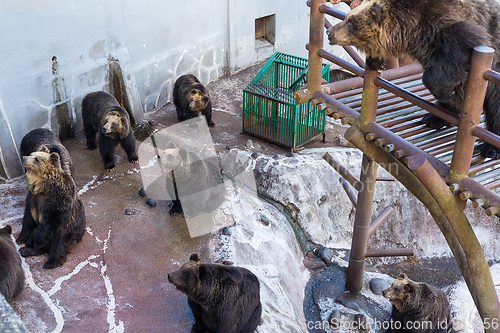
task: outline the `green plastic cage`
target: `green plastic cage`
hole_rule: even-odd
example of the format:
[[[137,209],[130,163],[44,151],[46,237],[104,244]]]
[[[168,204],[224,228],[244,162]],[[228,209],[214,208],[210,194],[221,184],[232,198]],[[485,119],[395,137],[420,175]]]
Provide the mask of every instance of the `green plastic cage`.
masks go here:
[[[299,105],[295,104],[293,94],[307,81],[308,60],[303,58],[276,52],[243,91],[243,132],[261,138],[265,140],[294,150],[319,136],[324,135],[326,119],[326,113],[309,103]],[[330,72],[330,66],[323,64],[322,77],[328,81]]]

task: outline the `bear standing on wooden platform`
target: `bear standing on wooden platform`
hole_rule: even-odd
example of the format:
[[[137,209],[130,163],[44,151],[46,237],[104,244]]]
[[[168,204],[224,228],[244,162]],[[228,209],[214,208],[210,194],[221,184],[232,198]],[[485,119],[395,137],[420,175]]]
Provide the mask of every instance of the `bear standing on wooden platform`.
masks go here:
[[[84,207],[77,193],[75,183],[71,172],[72,168],[72,163],[68,152],[51,131],[38,129],[27,134],[23,139],[21,145],[22,163],[26,171],[28,186],[22,229],[16,241],[20,244],[25,243],[25,247],[20,249],[21,255],[27,257],[48,253],[49,257],[43,268],[54,268],[60,266],[66,261],[66,257],[70,252],[70,247],[72,243],[81,241],[85,231],[86,221]],[[24,155],[30,151],[31,155]],[[47,147],[52,147],[52,151]]]
[[[192,328],[191,332],[196,333],[214,332],[235,333],[252,333],[260,323],[262,308],[260,300],[260,286],[259,281],[253,273],[244,268],[218,264],[201,263],[197,254],[191,254],[189,262],[185,264],[178,270],[167,275],[169,282],[175,285],[178,290],[188,296],[188,303],[195,318],[195,323]]]
[[[470,64],[473,48],[477,46],[490,46],[496,50],[491,68],[500,71],[500,5],[494,0],[433,0],[411,1],[389,0],[365,0],[361,5],[350,12],[343,22],[329,28],[327,32],[331,44],[356,47],[367,53],[366,65],[375,70],[380,70],[385,59],[391,56],[398,57],[406,54],[415,59],[422,65],[424,72],[422,80],[425,85],[436,98],[439,104],[459,116],[464,99],[466,83],[468,76],[467,68]],[[500,136],[500,86],[489,82],[483,109],[486,115],[487,129]],[[437,129],[449,124],[434,115],[428,114],[421,120],[425,125]],[[500,158],[500,150],[488,143],[484,143],[479,150],[485,157]]]
[[[24,288],[25,282],[25,275],[22,266],[22,262],[11,236],[12,234],[12,227],[8,225],[0,229],[0,292],[9,303],[20,295]]]
[[[138,157],[135,151],[135,138],[131,127],[129,113],[121,107],[117,100],[110,94],[103,91],[98,91],[86,95],[82,101],[82,114],[88,150],[92,150],[96,148],[95,139],[97,133],[99,133],[98,139],[100,155],[105,165],[105,169],[109,171],[115,169],[115,161],[114,150],[119,142],[125,151],[130,162],[138,163]]]
[[[210,97],[208,92],[204,85],[192,74],[188,74],[180,77],[175,82],[173,90],[173,101],[176,107],[179,122],[194,118],[201,115],[205,115],[208,126],[211,127],[215,126],[212,120],[212,110]]]
[[[452,322],[450,314],[450,308],[448,300],[444,292],[426,283],[415,282],[411,280],[404,274],[400,274],[399,278],[394,280],[391,286],[383,291],[383,296],[389,299],[393,305],[391,319],[392,325],[394,329],[389,329],[386,333],[409,332],[436,333],[450,333],[455,332],[452,327]]]

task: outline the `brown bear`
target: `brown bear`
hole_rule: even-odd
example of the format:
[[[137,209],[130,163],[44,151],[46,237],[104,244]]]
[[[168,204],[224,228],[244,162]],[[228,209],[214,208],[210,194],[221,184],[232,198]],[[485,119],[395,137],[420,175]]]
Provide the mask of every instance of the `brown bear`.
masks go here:
[[[85,231],[86,221],[84,207],[77,193],[75,183],[71,174],[62,168],[60,157],[58,153],[49,151],[47,147],[43,146],[28,156],[22,156],[22,163],[25,169],[28,183],[28,194],[26,200],[22,229],[17,239],[18,244],[26,243],[20,250],[21,255],[25,257],[48,253],[48,258],[43,267],[48,268],[53,268],[63,265],[72,243],[81,241]]]
[[[439,104],[459,116],[465,95],[465,88],[468,75],[467,69],[470,64],[473,48],[481,45],[493,47],[496,51],[494,56],[492,68],[500,71],[500,6],[496,0],[452,0],[448,1],[436,0],[409,1],[391,0],[365,0],[361,5],[350,12],[343,22],[329,28],[327,32],[331,44],[356,46],[367,54],[366,64],[372,69],[379,70],[383,65],[383,60],[390,56],[398,57],[408,55],[418,61],[424,69],[423,82],[437,100]],[[484,105],[488,130],[500,135],[500,86],[489,82]],[[428,126],[437,129],[449,124],[434,115],[428,114],[421,121]],[[500,149],[485,142],[479,149],[485,157],[500,158]]]
[[[25,282],[25,275],[22,266],[22,262],[11,236],[12,234],[12,227],[8,225],[0,229],[0,292],[10,304],[11,302],[20,295],[24,288]]]
[[[387,332],[390,333],[402,332],[441,333],[447,333],[454,332],[451,319],[449,302],[444,292],[426,283],[416,282],[409,279],[403,272],[392,284],[390,287],[383,291],[383,296],[389,299],[392,304],[391,327]]]
[[[96,149],[95,138],[98,132],[99,152],[105,165],[105,169],[109,171],[115,169],[115,161],[114,150],[119,143],[125,151],[130,162],[134,163],[138,163],[138,157],[135,151],[136,141],[131,127],[130,118],[128,112],[122,108],[114,96],[103,91],[98,91],[87,94],[82,101],[82,114],[88,150]]]
[[[201,263],[197,254],[192,254],[188,263],[184,264],[180,269],[167,275],[169,282],[175,285],[178,290],[187,295],[189,305],[195,318],[195,322],[190,332],[197,333],[249,333],[254,331],[260,323],[262,308],[260,300],[260,286],[259,281],[253,273],[244,268],[220,264]]]
[[[20,147],[20,156],[28,156],[32,153],[38,151],[43,147],[47,148],[51,153],[55,152],[59,154],[62,168],[74,177],[74,169],[70,155],[66,148],[62,144],[58,137],[50,130],[42,128],[37,128],[26,134],[22,139]]]
[[[188,74],[180,77],[175,82],[172,95],[173,95],[173,101],[176,108],[179,122],[194,118],[203,115],[206,117],[207,124],[211,127],[216,126],[212,120],[212,113],[211,100],[208,92],[204,85],[192,74]]]
[[[196,152],[180,149],[171,141],[167,143],[165,150],[159,152],[160,162],[165,171],[167,182],[167,188],[170,198],[175,198],[169,214],[173,216],[183,213],[187,217],[195,216],[200,212],[210,212],[218,208],[225,199],[225,188],[217,161],[204,160]],[[183,202],[181,206],[180,198]]]

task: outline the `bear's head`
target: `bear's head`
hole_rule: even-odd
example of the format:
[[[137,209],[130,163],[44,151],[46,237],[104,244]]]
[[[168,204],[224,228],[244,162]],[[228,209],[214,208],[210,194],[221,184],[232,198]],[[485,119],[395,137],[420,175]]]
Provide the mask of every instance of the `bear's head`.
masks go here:
[[[200,259],[196,253],[195,253],[190,256],[188,263],[183,264],[177,271],[168,274],[168,281],[174,285],[180,291],[185,294],[189,294],[195,290],[198,290],[200,285],[200,278],[207,272],[202,264]]]
[[[404,313],[405,309],[411,306],[416,295],[418,287],[418,283],[411,280],[403,273],[401,273],[398,278],[394,280],[391,286],[383,291],[383,296],[389,299],[392,304],[401,312]]]
[[[214,292],[219,293],[223,293],[224,288],[241,284],[243,276],[239,269],[230,265],[206,263],[203,264],[196,253],[191,255],[188,262],[181,266],[179,270],[168,274],[168,278],[169,282],[175,285],[177,289],[200,304],[205,303],[212,296]]]
[[[388,14],[390,11],[390,5],[388,0],[364,0],[362,4],[347,14],[343,22],[328,28],[327,33],[330,44],[345,46],[353,46],[364,51],[369,56],[381,58],[386,58],[387,44],[392,37],[388,35],[394,32],[387,30],[388,19]]]
[[[183,164],[183,163],[187,158],[187,151],[184,149],[180,149],[171,141],[169,141],[166,146],[166,147],[160,154],[160,162],[163,167],[166,171],[174,171],[180,168]]]
[[[102,122],[102,131],[105,135],[110,137],[117,136],[121,139],[128,135],[128,130],[129,126],[128,119],[117,111],[110,111],[106,113],[106,114]]]
[[[189,102],[188,106],[191,111],[196,112],[197,112],[200,116],[202,111],[206,108],[209,102],[209,97],[207,93],[200,89],[195,88],[190,90],[188,97]]]
[[[55,177],[55,176],[63,171],[61,167],[60,157],[58,153],[54,152],[51,153],[46,146],[41,146],[39,150],[30,154],[29,156],[22,156],[22,166],[26,169],[26,173],[28,180],[28,184],[41,180]]]

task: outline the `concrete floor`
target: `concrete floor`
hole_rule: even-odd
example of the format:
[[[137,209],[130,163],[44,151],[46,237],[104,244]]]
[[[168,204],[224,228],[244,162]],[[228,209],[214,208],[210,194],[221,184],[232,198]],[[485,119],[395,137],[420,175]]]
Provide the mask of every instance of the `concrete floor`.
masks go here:
[[[50,270],[41,269],[47,257],[32,257],[25,260],[25,270],[27,274],[27,285],[23,294],[14,302],[13,307],[31,332],[189,332],[193,319],[185,297],[167,282],[166,274],[175,270],[186,261],[191,253],[197,252],[205,256],[208,252],[208,235],[195,238],[190,238],[184,218],[169,216],[167,202],[161,202],[155,207],[149,207],[137,191],[142,187],[138,164],[129,163],[122,149],[118,148],[117,153],[121,158],[112,172],[105,172],[98,151],[86,150],[85,139],[81,133],[75,139],[64,142],[72,157],[76,175],[75,181],[85,207],[87,219],[87,231],[82,242],[76,245],[62,267]],[[208,85],[213,101],[215,128],[210,130],[217,150],[226,149],[226,144],[245,149],[245,144],[250,137],[254,143],[252,150],[267,154],[284,153],[288,150],[242,134],[242,90],[264,64],[260,63],[231,76],[224,77]],[[9,182],[0,183],[2,190],[0,194],[0,227],[8,223],[13,225],[15,237],[20,233],[26,188],[24,176]],[[163,128],[177,123],[174,106],[170,104],[146,115],[156,128]],[[345,128],[329,125],[326,140],[330,142]],[[137,215],[124,215],[126,209],[141,210]],[[325,147],[323,143],[316,140],[306,147]]]

